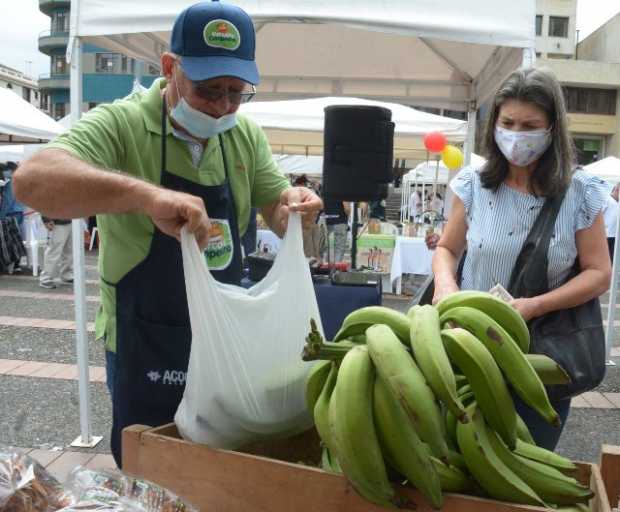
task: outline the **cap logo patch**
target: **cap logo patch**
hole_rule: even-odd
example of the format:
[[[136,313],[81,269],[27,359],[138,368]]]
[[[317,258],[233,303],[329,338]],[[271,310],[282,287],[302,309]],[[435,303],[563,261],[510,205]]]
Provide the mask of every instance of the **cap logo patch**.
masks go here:
[[[241,37],[239,31],[236,26],[226,20],[221,19],[217,19],[209,22],[205,27],[203,31],[204,42],[210,47],[227,49],[233,51],[240,47]]]

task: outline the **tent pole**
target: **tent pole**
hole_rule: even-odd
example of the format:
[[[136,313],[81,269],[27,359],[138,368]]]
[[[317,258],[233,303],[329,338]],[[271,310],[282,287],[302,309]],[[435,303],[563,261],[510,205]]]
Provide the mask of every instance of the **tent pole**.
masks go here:
[[[467,117],[468,125],[466,138],[464,148],[464,166],[469,166],[471,162],[471,155],[474,151],[475,142],[476,136],[476,111],[472,101]]]
[[[75,315],[76,325],[76,344],[78,375],[80,427],[80,436],[70,445],[80,447],[93,447],[103,438],[91,436],[91,409],[89,389],[89,367],[86,307],[85,275],[84,236],[83,218],[79,218],[72,221],[72,241],[74,276]],[[81,114],[82,100],[82,71],[81,60],[82,52],[81,41],[79,37],[74,37],[71,57],[70,84],[71,118],[73,126],[79,119]]]
[[[609,294],[609,300],[607,320],[606,339],[606,357],[607,365],[615,365],[611,359],[611,351],[613,343],[615,329],[614,328],[614,324],[618,286],[618,280],[620,272],[620,252],[619,248],[620,244],[620,222],[617,223],[613,258],[612,265],[612,273],[611,286]],[[620,216],[620,201],[618,204],[618,213]]]

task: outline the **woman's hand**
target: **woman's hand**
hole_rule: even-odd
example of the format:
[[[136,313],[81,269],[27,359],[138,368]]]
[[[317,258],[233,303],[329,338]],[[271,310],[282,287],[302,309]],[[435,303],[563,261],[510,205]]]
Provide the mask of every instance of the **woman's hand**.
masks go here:
[[[540,301],[538,297],[533,297],[531,298],[523,298],[513,299],[510,303],[510,305],[517,309],[526,322],[534,318],[543,314],[544,312],[541,307]]]
[[[439,283],[435,280],[435,289],[432,301],[433,306],[442,299],[447,296],[451,294],[459,291],[459,288],[455,281],[444,283]]]

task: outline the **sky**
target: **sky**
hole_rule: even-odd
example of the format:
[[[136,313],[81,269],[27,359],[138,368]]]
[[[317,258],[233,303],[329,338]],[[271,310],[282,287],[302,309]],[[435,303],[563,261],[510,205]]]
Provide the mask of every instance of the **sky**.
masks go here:
[[[49,58],[38,51],[38,37],[41,32],[50,29],[50,18],[39,11],[39,0],[0,0],[4,4],[10,3],[10,7],[4,5],[2,11],[2,30],[0,30],[0,63],[26,73],[36,79],[42,74],[49,73]],[[578,0],[577,27],[579,31],[579,40],[583,39],[615,14],[620,12],[620,0]]]

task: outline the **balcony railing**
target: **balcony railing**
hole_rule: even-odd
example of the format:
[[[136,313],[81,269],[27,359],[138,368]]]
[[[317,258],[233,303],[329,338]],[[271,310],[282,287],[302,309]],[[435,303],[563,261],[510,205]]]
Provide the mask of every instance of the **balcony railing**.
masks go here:
[[[70,0],[39,0],[39,10],[47,15],[51,15],[54,10],[60,7],[70,8],[71,3]]]
[[[69,32],[59,31],[55,31],[47,30],[40,33],[38,40],[39,50],[44,53],[48,52],[45,50],[51,50],[52,48],[65,47],[67,46],[69,37]]]
[[[46,73],[40,75],[38,84],[40,89],[66,89],[70,87],[70,74],[54,74]]]

